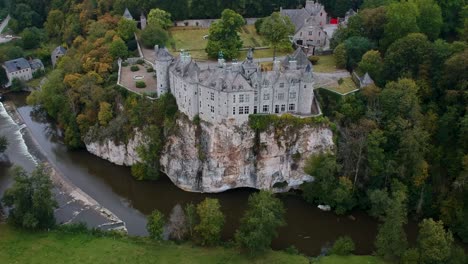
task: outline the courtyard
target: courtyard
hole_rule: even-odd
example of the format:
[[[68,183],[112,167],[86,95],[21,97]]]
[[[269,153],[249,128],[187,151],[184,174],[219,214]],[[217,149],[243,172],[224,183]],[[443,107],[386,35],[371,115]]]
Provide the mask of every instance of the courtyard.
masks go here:
[[[121,72],[120,84],[129,90],[141,94],[145,94],[154,98],[157,91],[157,83],[154,70],[153,70],[152,66],[146,63],[140,64],[128,64],[122,63]],[[143,82],[146,87],[142,88],[137,88],[137,82]],[[138,70],[135,68],[138,67]]]

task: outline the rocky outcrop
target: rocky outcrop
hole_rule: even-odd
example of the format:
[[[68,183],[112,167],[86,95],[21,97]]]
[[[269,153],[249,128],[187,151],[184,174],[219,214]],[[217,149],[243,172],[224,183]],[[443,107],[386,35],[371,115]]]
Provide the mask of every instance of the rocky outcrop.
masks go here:
[[[311,176],[305,174],[303,170],[305,158],[313,154],[329,150],[334,147],[332,131],[326,127],[318,125],[314,127],[306,126],[293,133],[283,136],[278,135],[273,131],[256,134],[247,124],[241,127],[237,127],[232,124],[226,123],[214,126],[203,122],[198,127],[189,121],[181,119],[177,121],[178,134],[169,137],[163,154],[160,161],[163,170],[175,184],[184,190],[198,192],[219,192],[234,188],[247,187],[272,190],[278,192],[285,191],[298,186],[304,182],[314,180]]]
[[[303,169],[306,158],[313,154],[330,150],[334,147],[332,130],[325,125],[307,125],[294,131],[286,130],[277,131],[273,129],[257,134],[246,124],[240,127],[230,123],[225,123],[214,125],[204,122],[197,125],[185,118],[178,118],[176,133],[167,137],[165,146],[160,161],[162,171],[179,187],[187,191],[198,192],[220,192],[234,188],[247,187],[272,190],[276,192],[282,192],[297,187],[305,182],[313,180],[311,176],[304,173]],[[131,165],[139,161],[136,149],[142,139],[141,134],[137,133],[127,144],[117,144],[112,141],[86,143],[89,152],[120,165]]]
[[[112,140],[91,142],[86,142],[86,148],[89,152],[93,154],[109,161],[115,164],[120,165],[130,166],[134,164],[140,160],[137,153],[137,147],[141,144],[142,140],[141,132],[136,132],[134,137],[129,140],[126,144],[122,142],[118,143]]]

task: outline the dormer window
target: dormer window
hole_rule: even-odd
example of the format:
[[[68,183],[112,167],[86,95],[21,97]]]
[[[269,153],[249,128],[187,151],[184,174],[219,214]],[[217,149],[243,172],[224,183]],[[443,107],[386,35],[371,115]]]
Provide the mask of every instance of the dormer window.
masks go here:
[[[284,83],[280,83],[279,86],[280,88],[284,88]]]

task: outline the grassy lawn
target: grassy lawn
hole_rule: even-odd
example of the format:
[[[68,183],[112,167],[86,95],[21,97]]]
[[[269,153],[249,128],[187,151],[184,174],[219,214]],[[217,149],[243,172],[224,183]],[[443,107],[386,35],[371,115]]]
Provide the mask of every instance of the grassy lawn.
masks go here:
[[[13,229],[5,224],[0,224],[0,263],[43,263],[47,264],[54,263],[91,263],[95,264],[104,263],[190,263],[296,263],[308,263],[308,259],[301,256],[292,255],[282,252],[271,251],[262,256],[252,259],[244,256],[234,249],[229,249],[220,247],[208,248],[195,247],[190,244],[177,245],[169,242],[157,243],[144,238],[118,237],[99,237],[86,234],[70,234],[58,231],[30,233]]]
[[[383,260],[377,257],[371,256],[341,256],[331,255],[333,256],[328,256],[321,258],[317,261],[311,263],[318,264],[387,264]]]
[[[354,90],[358,88],[357,87],[355,83],[353,81],[351,77],[349,77],[343,79],[343,83],[336,87],[327,87],[327,89],[335,91],[339,93],[344,94],[346,93]]]
[[[314,65],[314,71],[317,72],[326,73],[335,72],[337,69],[335,65],[335,60],[333,55],[326,55],[322,56],[319,56],[320,58],[317,64],[318,65]]]
[[[181,49],[188,50],[194,59],[203,60],[207,60],[208,58],[204,50],[208,41],[202,37],[209,34],[209,28],[183,27],[173,27],[168,30],[175,44],[175,49],[172,50],[172,53],[180,51]],[[247,25],[242,27],[240,35],[245,47],[258,47],[267,45],[263,39],[257,32],[254,25]],[[262,58],[273,57],[273,49],[263,49],[261,50],[256,50],[254,54],[255,58]],[[238,59],[243,60],[246,58],[247,50],[240,52]],[[285,56],[287,53],[277,51],[277,56]]]

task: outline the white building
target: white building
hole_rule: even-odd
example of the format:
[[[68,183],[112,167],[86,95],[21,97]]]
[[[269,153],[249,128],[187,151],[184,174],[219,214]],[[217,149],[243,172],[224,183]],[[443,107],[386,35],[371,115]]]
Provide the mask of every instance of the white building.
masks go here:
[[[225,120],[231,120],[241,124],[247,121],[249,114],[275,114],[290,113],[302,116],[314,115],[320,113],[314,96],[313,85],[312,65],[300,48],[282,62],[275,61],[273,71],[262,71],[259,65],[253,62],[253,51],[249,52],[245,61],[241,63],[235,62],[228,64],[220,57],[218,66],[201,70],[197,64],[187,52],[182,52],[180,56],[174,59],[165,48],[155,47],[156,57],[155,64],[157,80],[158,95],[168,92],[172,93],[176,99],[179,110],[187,115],[191,120],[198,115],[202,120],[213,123],[219,123]]]
[[[7,87],[11,86],[13,79],[18,79],[23,81],[27,81],[33,79],[33,73],[39,70],[44,70],[44,66],[41,61],[42,60],[36,59],[28,61],[23,58],[18,58],[10,61],[6,61],[3,65],[7,74],[8,80],[9,80],[6,86]]]

